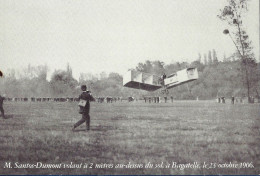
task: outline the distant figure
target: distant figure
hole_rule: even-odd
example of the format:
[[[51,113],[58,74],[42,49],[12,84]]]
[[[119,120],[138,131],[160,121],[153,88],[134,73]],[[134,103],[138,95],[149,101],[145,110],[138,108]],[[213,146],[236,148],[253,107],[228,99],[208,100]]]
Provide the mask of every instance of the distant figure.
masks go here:
[[[3,118],[5,118],[3,106],[3,102],[5,98],[5,95],[1,96],[0,94],[0,110]]]
[[[157,97],[153,97],[154,101],[154,103],[157,103]]]
[[[171,102],[173,103],[173,96],[169,97],[171,98]]]
[[[135,98],[133,97],[128,97],[128,102],[131,102],[135,100]]]
[[[233,105],[235,101],[235,97],[233,95],[231,98],[231,102]]]
[[[255,99],[252,95],[251,99],[251,103],[254,103],[255,101]]]
[[[95,100],[91,94],[89,90],[88,92],[87,89],[86,85],[82,85],[81,88],[82,92],[80,96],[79,97],[80,102],[79,106],[80,108],[79,113],[82,114],[82,119],[80,119],[75,125],[74,123],[73,130],[74,131],[76,127],[77,127],[83,123],[86,122],[86,129],[89,130],[90,130],[90,118],[89,114],[90,106],[90,101],[95,101]]]
[[[165,103],[167,103],[167,96],[164,97]]]
[[[226,104],[225,103],[225,97],[221,97],[222,101],[222,103]]]

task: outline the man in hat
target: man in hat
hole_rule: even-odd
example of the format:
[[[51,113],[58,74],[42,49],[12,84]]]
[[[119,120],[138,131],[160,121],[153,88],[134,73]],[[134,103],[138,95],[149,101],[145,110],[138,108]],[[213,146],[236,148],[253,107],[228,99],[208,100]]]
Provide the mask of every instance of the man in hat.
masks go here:
[[[82,85],[81,88],[82,92],[80,96],[79,95],[79,100],[81,100],[86,101],[84,106],[80,106],[80,112],[78,112],[82,114],[82,119],[81,119],[76,123],[74,125],[72,130],[74,131],[76,127],[77,127],[83,123],[86,122],[86,127],[88,131],[90,128],[90,118],[89,114],[90,106],[90,101],[95,101],[95,100],[91,94],[91,92],[87,90],[87,86],[86,85]]]
[[[0,94],[0,110],[3,118],[5,118],[3,106],[3,102],[5,98],[5,95],[1,96]]]

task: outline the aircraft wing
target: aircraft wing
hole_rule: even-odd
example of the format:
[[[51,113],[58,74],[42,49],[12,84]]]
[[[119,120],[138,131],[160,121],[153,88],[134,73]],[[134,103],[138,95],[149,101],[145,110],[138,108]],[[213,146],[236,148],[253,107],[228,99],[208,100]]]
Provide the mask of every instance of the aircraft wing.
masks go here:
[[[171,88],[178,86],[185,83],[193,81],[198,79],[198,73],[197,68],[187,68],[182,70],[181,70],[170,76],[164,80],[165,84],[168,89]]]
[[[140,72],[133,70],[129,70],[123,77],[123,86],[131,88],[139,89],[149,91],[154,91],[160,88],[161,88],[161,84],[158,83],[159,77],[159,76],[151,74]]]

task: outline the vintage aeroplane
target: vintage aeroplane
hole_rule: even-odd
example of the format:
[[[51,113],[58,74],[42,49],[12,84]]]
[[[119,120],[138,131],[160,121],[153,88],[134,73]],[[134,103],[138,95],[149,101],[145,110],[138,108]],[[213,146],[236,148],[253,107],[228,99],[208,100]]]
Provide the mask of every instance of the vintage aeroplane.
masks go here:
[[[162,93],[168,93],[168,89],[178,86],[182,84],[190,82],[198,79],[198,73],[197,68],[186,68],[170,75],[167,77],[160,76],[147,73],[140,72],[133,70],[129,70],[123,77],[123,86],[131,88],[139,89],[149,91],[154,91],[158,89],[162,88]]]

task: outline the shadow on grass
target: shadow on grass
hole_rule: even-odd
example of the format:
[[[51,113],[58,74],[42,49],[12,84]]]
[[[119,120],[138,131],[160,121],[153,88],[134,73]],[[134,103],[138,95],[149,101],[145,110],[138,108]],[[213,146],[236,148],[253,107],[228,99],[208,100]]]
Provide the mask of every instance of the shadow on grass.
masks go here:
[[[111,126],[94,126],[90,128],[90,131],[101,133],[104,135],[109,135],[110,134],[109,131],[114,131],[119,129]]]
[[[86,132],[88,130],[84,129],[74,129],[73,132],[78,132],[85,131]]]
[[[74,132],[78,132],[85,131],[85,132],[92,131],[98,131],[103,132],[101,131],[106,132],[109,130],[112,130],[114,128],[110,126],[94,126],[89,129],[91,130],[84,129],[80,128],[82,129],[74,129]]]
[[[14,115],[10,114],[6,115],[5,115],[4,119],[9,119],[14,117]],[[2,115],[1,117],[3,118]]]
[[[7,119],[19,117],[26,117],[26,115],[22,114],[5,114],[5,119]],[[1,117],[2,117],[2,116],[1,115]]]

